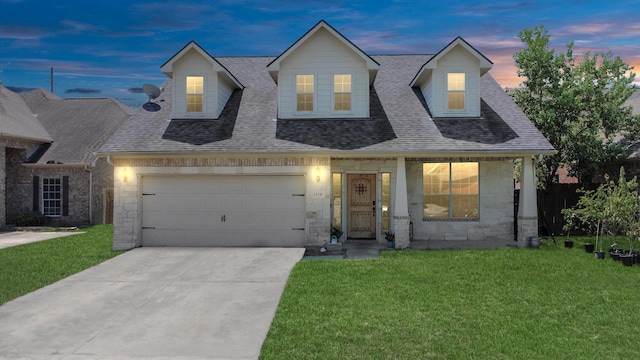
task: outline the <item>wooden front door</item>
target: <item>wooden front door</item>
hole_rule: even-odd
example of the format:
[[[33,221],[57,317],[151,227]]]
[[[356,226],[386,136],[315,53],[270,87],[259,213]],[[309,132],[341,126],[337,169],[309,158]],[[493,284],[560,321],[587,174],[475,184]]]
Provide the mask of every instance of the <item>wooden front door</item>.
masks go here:
[[[348,230],[347,237],[355,239],[375,239],[376,223],[375,219],[376,209],[375,199],[376,199],[376,174],[347,174],[347,192]]]

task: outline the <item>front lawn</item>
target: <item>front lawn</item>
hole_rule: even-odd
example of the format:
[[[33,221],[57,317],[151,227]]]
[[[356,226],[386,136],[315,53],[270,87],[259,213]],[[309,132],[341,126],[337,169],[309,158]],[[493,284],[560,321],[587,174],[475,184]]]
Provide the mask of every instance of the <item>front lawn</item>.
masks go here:
[[[86,233],[6,248],[0,250],[0,305],[18,297],[98,264],[122,253],[122,251],[111,251],[113,227],[109,225],[100,225],[82,230]]]
[[[565,249],[559,237],[557,246],[544,241],[541,249],[402,251],[384,252],[379,259],[359,260],[329,260],[301,261],[293,269],[262,350],[261,359],[580,359],[625,359],[640,358],[640,265],[625,267],[609,258],[597,260],[580,247]]]

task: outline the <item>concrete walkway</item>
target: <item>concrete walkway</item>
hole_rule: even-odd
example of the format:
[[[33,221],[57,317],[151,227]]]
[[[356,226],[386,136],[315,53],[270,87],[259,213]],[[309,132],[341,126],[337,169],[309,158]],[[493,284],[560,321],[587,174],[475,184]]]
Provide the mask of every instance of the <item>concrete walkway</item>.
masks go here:
[[[0,232],[0,249],[29,243],[42,241],[62,237],[80,234],[83,232],[45,232],[23,231],[15,231],[13,232]]]
[[[292,267],[303,255],[305,249],[285,248],[137,248],[87,270],[0,306],[0,359],[145,359],[152,358],[175,359],[257,359]]]

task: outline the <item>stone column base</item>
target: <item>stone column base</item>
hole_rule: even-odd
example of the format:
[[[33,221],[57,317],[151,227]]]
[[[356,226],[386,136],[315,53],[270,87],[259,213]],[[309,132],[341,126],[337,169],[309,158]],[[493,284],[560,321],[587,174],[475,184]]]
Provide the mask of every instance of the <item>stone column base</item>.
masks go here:
[[[527,247],[527,237],[538,237],[538,217],[520,217],[520,215],[517,219],[517,223],[518,236],[517,241],[518,247]]]
[[[394,230],[395,238],[394,247],[397,249],[404,249],[410,247],[410,217],[406,216],[394,216]]]

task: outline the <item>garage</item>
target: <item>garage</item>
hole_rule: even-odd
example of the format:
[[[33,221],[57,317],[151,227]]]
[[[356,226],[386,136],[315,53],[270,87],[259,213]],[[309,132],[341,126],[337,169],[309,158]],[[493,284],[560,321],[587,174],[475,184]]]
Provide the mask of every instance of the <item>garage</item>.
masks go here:
[[[163,176],[142,176],[142,246],[247,246],[304,247],[305,231],[305,180],[303,176],[279,175],[231,175],[227,176],[215,175],[163,175]]]

